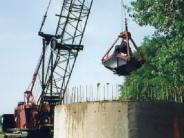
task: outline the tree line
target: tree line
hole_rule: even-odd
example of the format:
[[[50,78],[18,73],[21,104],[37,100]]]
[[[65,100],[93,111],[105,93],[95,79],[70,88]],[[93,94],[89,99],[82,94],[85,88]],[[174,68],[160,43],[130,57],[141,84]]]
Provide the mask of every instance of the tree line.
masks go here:
[[[183,42],[184,34],[184,1],[180,0],[136,0],[131,3],[132,7],[129,13],[132,18],[136,22],[141,26],[152,26],[156,29],[153,35],[145,38],[140,48],[144,55],[146,62],[143,67],[132,73],[127,77],[122,89],[121,97],[130,99],[135,100],[139,99],[140,100],[150,99],[153,97],[158,100],[160,99],[164,100],[168,99],[176,101],[177,98],[179,101],[183,101],[183,92],[184,92],[182,88],[184,83],[184,40]]]

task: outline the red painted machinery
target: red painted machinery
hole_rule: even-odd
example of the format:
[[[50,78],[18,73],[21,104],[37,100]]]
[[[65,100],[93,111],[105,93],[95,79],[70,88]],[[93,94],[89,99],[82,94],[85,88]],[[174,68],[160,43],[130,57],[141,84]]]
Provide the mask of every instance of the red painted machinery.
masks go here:
[[[64,104],[64,98],[70,78],[76,62],[76,60],[80,51],[83,50],[83,45],[81,45],[87,23],[92,5],[93,0],[62,0],[62,4],[59,1],[57,5],[62,5],[59,14],[56,14],[56,18],[58,18],[55,34],[50,34],[43,32],[44,28],[47,28],[45,23],[47,18],[48,13],[52,3],[51,4],[52,0],[50,0],[46,11],[38,34],[42,37],[43,43],[41,56],[33,76],[32,82],[24,94],[24,102],[20,102],[15,110],[15,115],[4,115],[3,128],[4,132],[8,132],[11,130],[14,132],[20,131],[20,132],[24,131],[28,132],[29,137],[41,137],[45,138],[48,137],[52,137],[53,126],[54,122],[54,107],[58,104]],[[35,95],[39,96],[36,100]],[[38,86],[40,89],[36,89]],[[38,92],[42,93],[38,95]],[[58,9],[54,7],[53,9]],[[39,131],[41,133],[36,133]]]

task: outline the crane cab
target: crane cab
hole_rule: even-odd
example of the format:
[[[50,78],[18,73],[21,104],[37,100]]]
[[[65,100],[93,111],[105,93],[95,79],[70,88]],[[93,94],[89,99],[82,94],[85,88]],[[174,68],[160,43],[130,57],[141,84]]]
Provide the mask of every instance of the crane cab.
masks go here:
[[[115,41],[110,48],[103,57],[102,60],[102,64],[108,69],[112,71],[116,74],[121,76],[125,76],[130,74],[132,72],[136,70],[141,67],[144,62],[144,59],[142,54],[131,37],[131,33],[126,31],[121,33],[120,34],[116,40]],[[132,53],[132,51],[130,45],[130,40],[135,48],[138,55],[138,58],[134,57]],[[120,40],[120,44],[116,44],[119,42]]]

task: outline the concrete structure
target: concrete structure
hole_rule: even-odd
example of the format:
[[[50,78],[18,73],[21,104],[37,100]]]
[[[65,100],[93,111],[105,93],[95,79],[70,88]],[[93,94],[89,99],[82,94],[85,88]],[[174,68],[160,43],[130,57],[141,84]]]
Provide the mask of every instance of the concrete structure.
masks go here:
[[[107,102],[109,101],[103,102],[96,102],[82,103],[66,105],[60,105],[56,107],[55,112],[54,138],[184,138],[184,104],[168,103],[154,102],[125,102],[115,101]]]

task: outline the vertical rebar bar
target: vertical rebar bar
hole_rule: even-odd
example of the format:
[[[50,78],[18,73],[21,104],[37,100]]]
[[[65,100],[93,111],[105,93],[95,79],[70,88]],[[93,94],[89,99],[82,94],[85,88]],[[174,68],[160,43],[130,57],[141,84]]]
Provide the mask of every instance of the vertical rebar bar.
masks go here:
[[[88,93],[87,84],[86,87],[86,103],[88,100]]]
[[[104,101],[105,99],[105,85],[103,86],[104,88]]]

